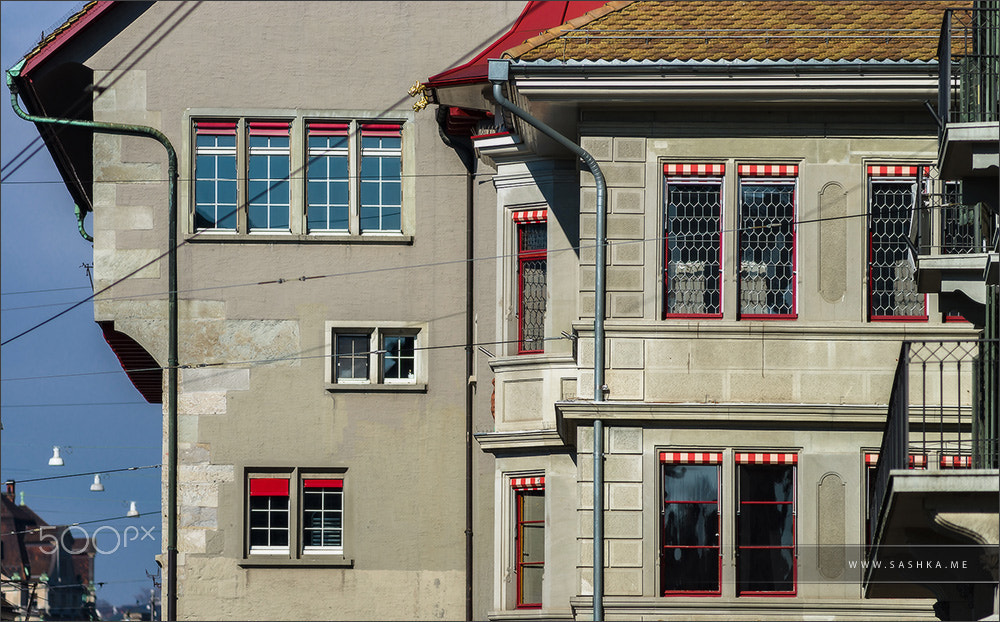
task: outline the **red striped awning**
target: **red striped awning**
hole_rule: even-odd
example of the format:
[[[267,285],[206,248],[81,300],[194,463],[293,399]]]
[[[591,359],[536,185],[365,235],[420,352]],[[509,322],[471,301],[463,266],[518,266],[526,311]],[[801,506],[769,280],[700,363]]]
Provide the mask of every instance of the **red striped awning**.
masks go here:
[[[542,223],[547,222],[547,210],[530,210],[526,211],[513,212],[512,217],[513,221],[518,224],[535,223]]]
[[[918,166],[896,166],[874,165],[869,165],[867,168],[869,177],[911,177],[915,178],[917,176]],[[923,167],[923,175],[928,176],[930,172],[930,167]]]
[[[664,165],[664,174],[678,176],[722,176],[725,172],[725,164],[721,163],[668,163]]]
[[[544,475],[539,477],[531,477],[511,478],[511,488],[519,490],[544,490],[545,484],[545,479]]]
[[[873,466],[877,464],[879,456],[879,453],[865,453],[865,465],[869,466]]]
[[[722,463],[722,452],[660,452],[660,458],[661,463],[678,464],[706,464],[713,465]]]
[[[942,455],[940,458],[940,468],[971,468],[972,464],[971,456],[967,455]]]
[[[397,124],[389,124],[369,123],[367,124],[362,124],[361,131],[363,136],[392,137],[401,137],[401,125]]]
[[[798,165],[757,164],[744,164],[738,166],[738,175],[748,177],[794,177],[798,175]]]
[[[909,457],[909,468],[914,469],[912,468],[926,469],[928,464],[928,458],[926,454],[911,454]]]
[[[286,478],[252,478],[250,481],[250,496],[289,496],[289,480]]]
[[[349,123],[313,122],[308,123],[308,131],[310,136],[347,136],[349,129]]]
[[[743,464],[778,465],[793,465],[797,464],[797,454],[793,453],[736,453],[736,464]]]
[[[237,126],[236,121],[197,121],[195,124],[196,133],[206,135],[220,135],[235,134]]]
[[[314,488],[328,488],[343,489],[343,479],[336,478],[338,479],[305,479],[302,486],[307,489]]]
[[[250,135],[259,136],[289,136],[290,122],[261,122],[251,121],[248,125]]]

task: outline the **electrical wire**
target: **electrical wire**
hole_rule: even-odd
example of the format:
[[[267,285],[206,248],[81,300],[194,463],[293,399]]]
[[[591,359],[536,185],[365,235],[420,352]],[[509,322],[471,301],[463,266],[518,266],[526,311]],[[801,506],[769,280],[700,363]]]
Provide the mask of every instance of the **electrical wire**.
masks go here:
[[[15,483],[28,483],[84,476],[131,471],[156,468],[161,468],[162,464],[154,464],[156,465],[138,466],[114,469],[110,469],[80,473],[26,479],[18,480],[6,480]]]
[[[145,516],[156,515],[162,514],[162,511],[152,511],[140,513],[136,516],[118,516],[109,518],[75,522],[70,524],[54,526],[50,525],[45,525],[31,529],[18,531],[6,532],[0,535],[6,536],[40,532],[47,527],[65,527],[70,528],[82,525],[103,522],[108,522],[114,520],[119,520],[137,518]]]

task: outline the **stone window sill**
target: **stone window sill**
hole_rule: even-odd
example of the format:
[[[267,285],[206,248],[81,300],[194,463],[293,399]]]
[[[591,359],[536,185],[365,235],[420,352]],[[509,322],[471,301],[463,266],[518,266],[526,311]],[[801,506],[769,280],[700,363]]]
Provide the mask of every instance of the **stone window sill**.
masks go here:
[[[238,566],[246,568],[283,567],[316,567],[339,568],[353,568],[354,559],[336,555],[307,555],[296,559],[281,557],[255,556],[249,556],[238,561]]]
[[[388,392],[411,393],[427,393],[427,384],[389,383],[328,383],[324,386],[328,392],[358,392],[362,393],[369,392]]]

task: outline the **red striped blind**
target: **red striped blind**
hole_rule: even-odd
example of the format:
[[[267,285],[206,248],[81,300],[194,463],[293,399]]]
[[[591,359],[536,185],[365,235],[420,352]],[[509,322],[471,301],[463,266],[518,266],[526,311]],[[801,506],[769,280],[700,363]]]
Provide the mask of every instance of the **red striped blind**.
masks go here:
[[[520,490],[544,490],[545,483],[545,479],[544,475],[539,477],[528,477],[514,478],[510,479],[512,488]]]
[[[547,222],[547,210],[530,210],[526,211],[512,212],[512,218],[514,222],[519,224],[532,223],[540,223]]]
[[[738,166],[738,173],[740,176],[755,177],[794,177],[798,175],[798,165],[757,164],[744,164]]]
[[[725,172],[725,164],[719,163],[668,163],[664,165],[664,175],[687,176],[722,176]]]
[[[286,478],[252,478],[250,481],[250,496],[288,496],[289,492],[289,480]]]
[[[928,464],[928,458],[926,454],[911,454],[909,457],[909,468],[915,468],[926,469]]]
[[[972,464],[971,456],[965,455],[966,456],[954,455],[942,455],[940,458],[940,468],[971,468]]]
[[[797,464],[797,454],[793,453],[736,453],[736,464],[743,464],[782,465],[788,464],[793,465]]]
[[[879,453],[865,453],[865,464],[869,466],[873,466],[877,464],[879,456]]]
[[[909,166],[905,165],[901,166],[869,165],[867,168],[869,177],[917,177],[918,166]],[[923,176],[928,176],[930,172],[930,167],[923,167]]]
[[[679,464],[721,464],[722,460],[722,452],[660,452],[660,459],[661,463]]]

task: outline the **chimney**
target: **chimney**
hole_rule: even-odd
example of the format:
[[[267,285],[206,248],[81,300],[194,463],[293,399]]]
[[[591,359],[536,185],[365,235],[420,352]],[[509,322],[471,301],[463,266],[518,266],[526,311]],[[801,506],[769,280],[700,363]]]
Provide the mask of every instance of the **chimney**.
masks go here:
[[[9,501],[14,502],[15,498],[15,480],[7,480],[5,483],[5,494]]]

